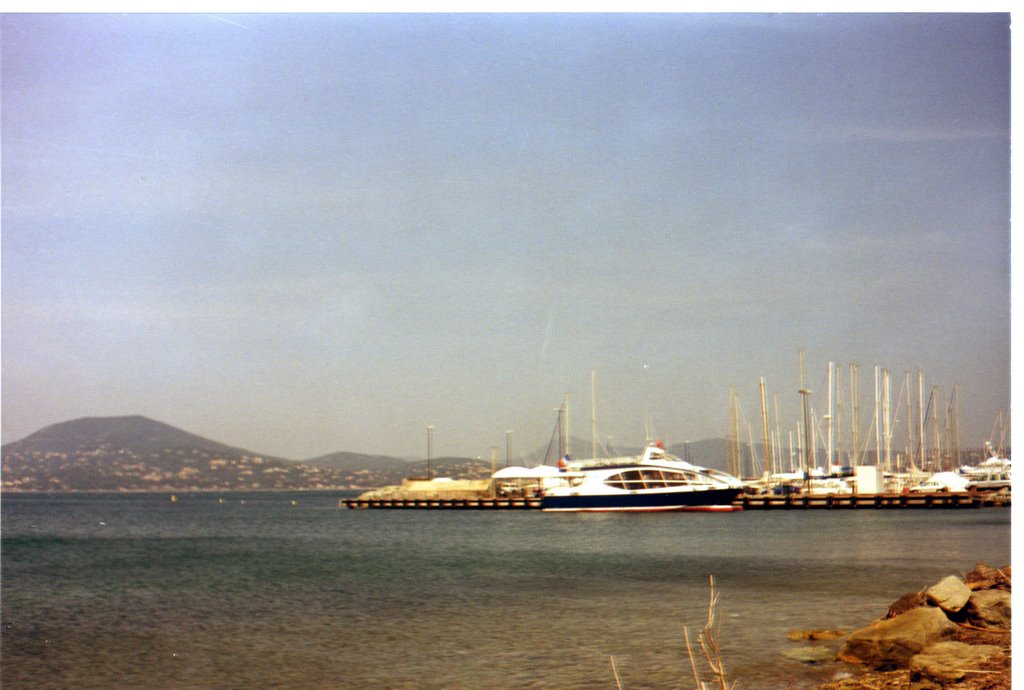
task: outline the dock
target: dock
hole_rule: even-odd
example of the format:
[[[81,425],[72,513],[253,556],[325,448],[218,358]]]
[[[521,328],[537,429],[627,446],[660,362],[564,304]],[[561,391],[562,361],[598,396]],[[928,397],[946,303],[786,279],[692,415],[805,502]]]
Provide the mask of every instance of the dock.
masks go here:
[[[802,495],[749,495],[738,497],[732,507],[746,510],[875,509],[965,509],[987,507],[1009,507],[1010,497],[1004,494],[984,494],[964,492],[945,493],[901,493]],[[541,498],[526,498],[478,497],[474,498],[363,498],[341,499],[338,506],[353,509],[433,509],[456,510],[522,510],[541,509]]]
[[[966,492],[936,492],[930,493],[829,494],[823,495],[808,495],[802,494],[781,496],[773,495],[749,495],[738,498],[734,505],[753,510],[764,510],[845,509],[964,509],[997,506],[1010,506],[1009,496],[1002,497]]]
[[[479,498],[458,498],[426,499],[396,498],[386,499],[364,498],[342,499],[339,505],[354,509],[421,509],[500,510],[517,510],[540,509],[542,501],[538,498],[502,498],[483,497]]]

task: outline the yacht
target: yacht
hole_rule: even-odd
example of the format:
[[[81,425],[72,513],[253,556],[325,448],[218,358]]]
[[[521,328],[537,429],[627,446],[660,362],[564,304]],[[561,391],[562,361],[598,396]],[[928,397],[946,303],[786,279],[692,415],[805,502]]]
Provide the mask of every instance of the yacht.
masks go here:
[[[590,512],[613,511],[694,511],[725,512],[742,509],[731,504],[744,488],[740,480],[724,472],[692,464],[666,452],[660,443],[647,446],[641,455],[608,459],[574,461],[564,458],[558,464],[558,476],[549,478],[541,495],[541,508],[545,511]]]
[[[979,491],[997,491],[1010,488],[1012,484],[1012,465],[1010,459],[993,456],[974,467],[961,467],[960,472],[967,481],[968,489]]]

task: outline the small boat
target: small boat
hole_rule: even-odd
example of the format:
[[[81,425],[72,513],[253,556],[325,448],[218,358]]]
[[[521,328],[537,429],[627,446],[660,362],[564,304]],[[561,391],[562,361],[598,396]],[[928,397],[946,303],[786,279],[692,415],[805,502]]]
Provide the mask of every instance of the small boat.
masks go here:
[[[659,443],[645,448],[641,455],[600,460],[573,461],[566,459],[559,461],[558,483],[547,481],[541,499],[541,509],[546,511],[585,512],[620,511],[642,512],[653,511],[696,511],[723,512],[739,510],[731,504],[743,490],[742,481],[726,473],[692,464],[667,453]]]

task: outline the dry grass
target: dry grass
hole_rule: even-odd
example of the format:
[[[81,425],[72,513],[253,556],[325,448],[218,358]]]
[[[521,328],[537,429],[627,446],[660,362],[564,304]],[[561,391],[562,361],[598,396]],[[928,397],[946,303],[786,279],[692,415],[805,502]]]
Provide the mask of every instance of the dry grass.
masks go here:
[[[698,634],[697,639],[706,670],[712,678],[711,687],[716,687],[722,690],[728,690],[736,684],[730,686],[727,680],[726,674],[717,639],[720,628],[720,621],[716,620],[716,607],[719,596],[715,589],[714,577],[710,575],[710,597],[707,620],[702,631]],[[694,677],[695,687],[699,690],[708,690],[709,684],[701,679],[701,672],[691,644],[688,630],[684,625],[684,637]]]
[[[710,683],[701,679],[702,671],[693,650],[688,630],[684,625],[684,637],[693,675],[696,690],[708,690],[712,688],[723,690],[733,690],[735,683],[730,686],[727,681],[724,666],[717,639],[721,624],[716,618],[716,607],[719,596],[715,589],[714,577],[710,575],[710,596],[707,619],[703,628],[697,639],[705,668],[702,674],[713,679]],[[609,657],[613,674],[618,690],[624,690],[617,670],[614,655]]]

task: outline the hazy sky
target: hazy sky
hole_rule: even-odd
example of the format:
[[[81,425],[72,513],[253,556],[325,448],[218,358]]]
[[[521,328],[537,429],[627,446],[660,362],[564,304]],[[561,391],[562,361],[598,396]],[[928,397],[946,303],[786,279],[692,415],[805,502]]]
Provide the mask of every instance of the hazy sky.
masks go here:
[[[849,414],[849,363],[860,364],[862,434],[869,433],[876,365],[893,371],[893,408],[906,371],[923,370],[926,394],[937,384],[941,416],[958,383],[963,444],[980,447],[1010,398],[1009,15],[964,15],[113,15],[3,15],[2,46],[2,441],[77,417],[140,414],[256,452],[299,459],[341,450],[424,457],[427,425],[435,425],[435,454],[504,455],[507,429],[518,452],[547,444],[564,394],[571,393],[570,424],[581,439],[590,434],[590,371],[596,371],[599,433],[617,444],[641,444],[647,428],[670,443],[727,435],[730,384],[757,439],[760,432],[759,376],[778,400],[783,434],[797,424],[800,348],[817,414],[825,414],[827,362],[838,361]],[[902,445],[907,421],[905,398],[895,437]]]

